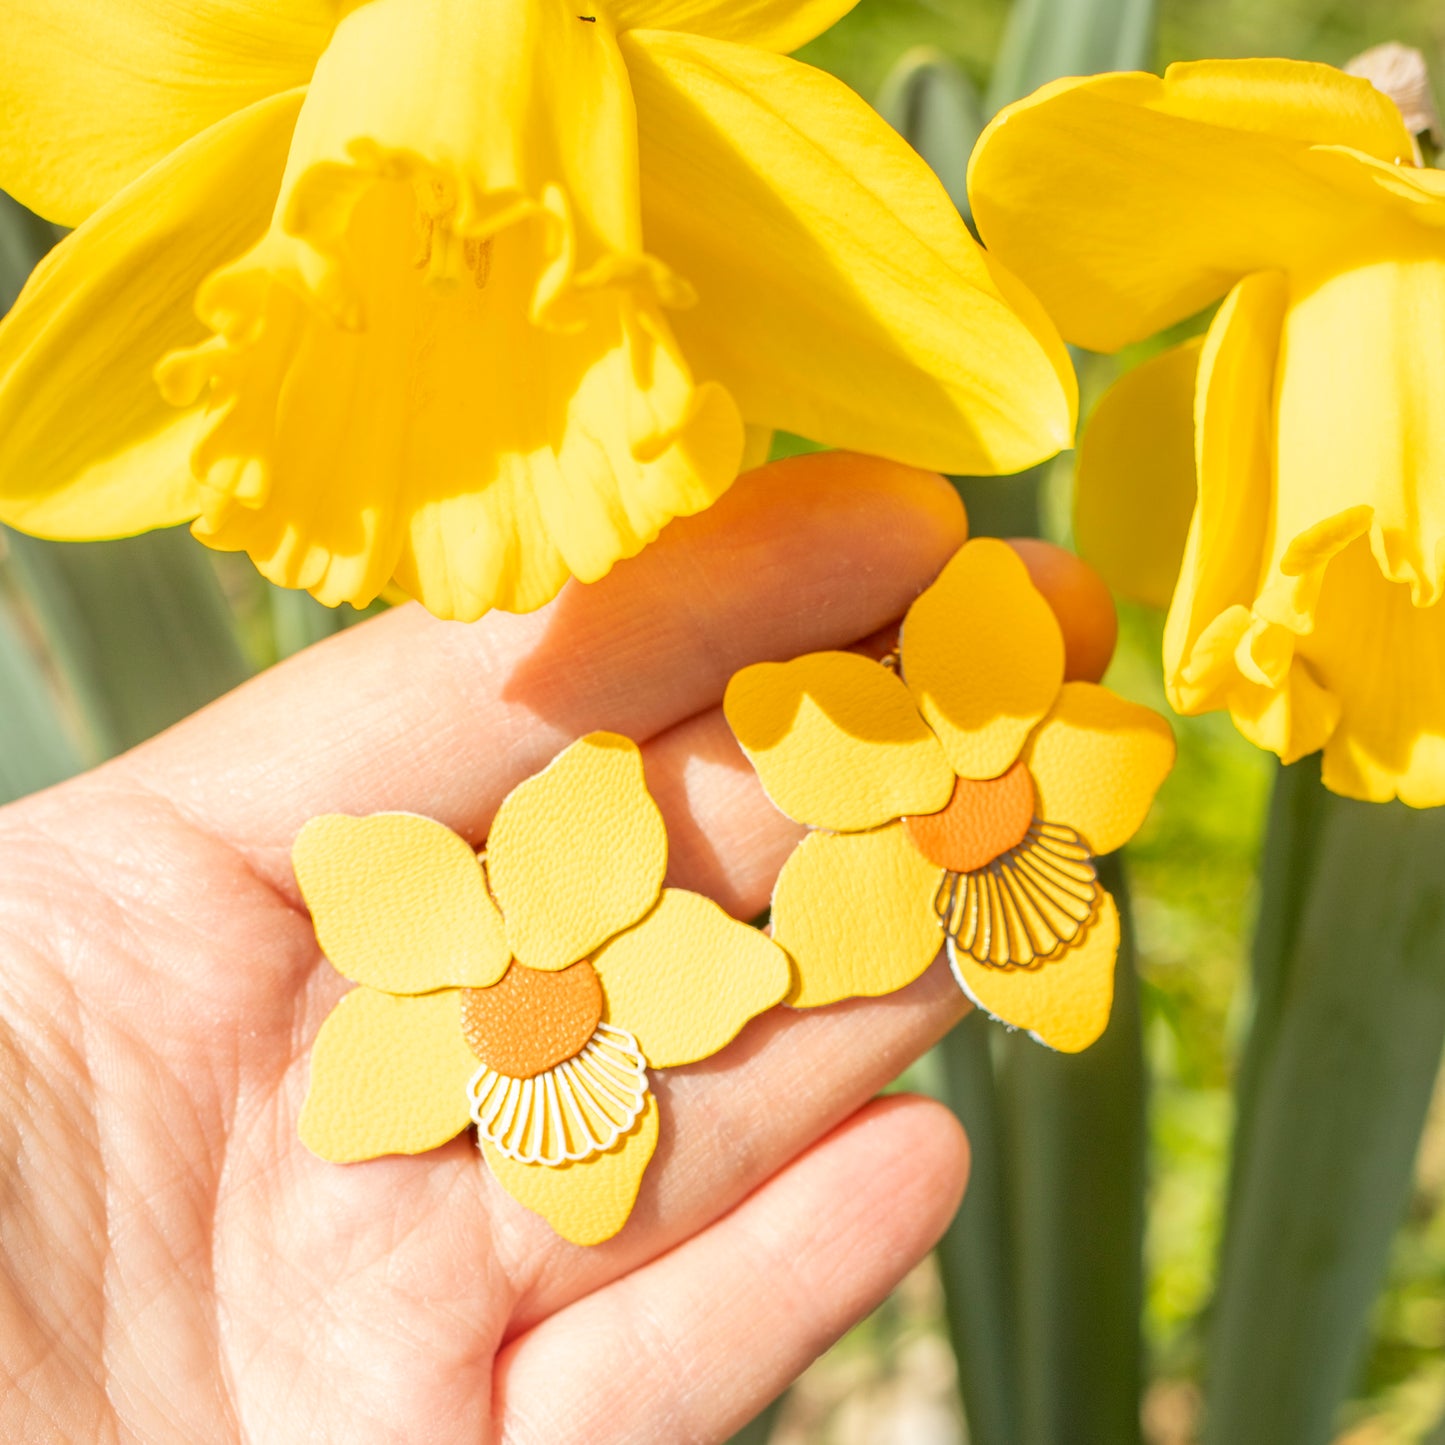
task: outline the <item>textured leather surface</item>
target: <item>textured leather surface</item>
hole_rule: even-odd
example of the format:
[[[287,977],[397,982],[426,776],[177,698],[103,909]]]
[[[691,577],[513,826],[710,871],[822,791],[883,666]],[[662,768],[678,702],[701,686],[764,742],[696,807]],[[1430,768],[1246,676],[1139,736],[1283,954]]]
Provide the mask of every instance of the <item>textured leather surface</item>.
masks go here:
[[[837,831],[862,831],[908,814],[933,812],[946,803],[955,778],[940,744],[921,717],[911,694],[895,674],[868,658],[845,652],[820,652],[783,663],[761,663],[743,669],[730,680],[723,703],[727,720],[773,802],[787,815],[802,823]]]
[[[608,1021],[633,1033],[651,1067],[673,1067],[707,1058],[726,1045],[751,1018],[782,1001],[792,987],[792,973],[786,953],[763,933],[735,920],[710,899],[682,890],[666,889],[657,907],[646,919],[604,947],[593,959],[606,995]]]
[[[530,1078],[578,1054],[587,1044],[604,1012],[602,989],[596,970],[585,959],[563,970],[543,972],[514,962],[500,982],[488,988],[463,991],[460,1024],[469,1047],[479,1060],[509,1078]]]
[[[314,818],[300,831],[293,848],[293,865],[324,953],[340,973],[356,982],[394,993],[421,993],[449,986],[485,986],[501,976],[510,961],[499,912],[490,897],[476,855],[467,842],[441,824],[413,814],[385,813],[360,818],[334,814]]]
[[[344,997],[323,1024],[312,1050],[310,1087],[299,1121],[300,1138],[309,1150],[332,1162],[348,1162],[390,1153],[414,1154],[438,1147],[467,1127],[469,1120],[468,1082],[479,1066],[460,1033],[460,994],[454,989],[417,997],[397,996],[360,986]]]
[[[1154,711],[1123,699],[1104,688],[1090,683],[1066,683],[1050,715],[1031,740],[1024,754],[1038,788],[1040,817],[1075,828],[1097,855],[1121,847],[1138,830],[1175,759],[1175,743],[1169,723]]]
[[[999,776],[1017,759],[1029,732],[1053,704],[1064,677],[1064,643],[1057,620],[1017,554],[1004,543],[988,537],[964,543],[934,583],[911,605],[901,633],[902,674],[923,715],[940,740],[956,774],[978,780]]]
[[[939,812],[905,820],[909,836],[924,857],[939,866],[960,873],[977,870],[1019,844],[1026,835],[1035,813],[1035,790],[1027,767],[1020,761],[999,778],[987,780],[958,779],[949,805]]]
[[[976,1004],[1001,1021],[1030,1031],[1041,1042],[1061,1052],[1078,1052],[1093,1043],[1106,1028],[1112,1004],[1115,966],[1120,938],[1118,911],[1110,895],[1102,892],[1097,915],[1082,938],[1063,955],[1034,969],[997,970],[977,963],[960,952],[953,963],[955,977]]]
[[[874,996],[892,992],[917,978],[937,955],[944,938],[932,904],[943,870],[925,860],[914,847],[901,822],[871,832],[854,834],[813,833],[806,837],[782,868],[773,897],[773,937],[793,958],[797,983],[787,1002],[798,1007],[820,1006],[853,996]]]
[[[501,804],[486,844],[487,873],[504,918],[507,940],[516,958],[533,969],[560,969],[584,957],[650,911],[660,894],[668,857],[664,822],[646,787],[640,751],[634,742],[617,734],[595,732],[573,743],[540,773],[518,785]]]
[[[646,1107],[631,1131],[610,1150],[587,1160],[556,1166],[520,1164],[503,1156],[494,1146],[484,1141],[480,1146],[490,1168],[508,1193],[546,1220],[561,1237],[580,1245],[598,1245],[616,1234],[626,1222],[657,1143],[659,1127],[657,1097],[649,1091]]]

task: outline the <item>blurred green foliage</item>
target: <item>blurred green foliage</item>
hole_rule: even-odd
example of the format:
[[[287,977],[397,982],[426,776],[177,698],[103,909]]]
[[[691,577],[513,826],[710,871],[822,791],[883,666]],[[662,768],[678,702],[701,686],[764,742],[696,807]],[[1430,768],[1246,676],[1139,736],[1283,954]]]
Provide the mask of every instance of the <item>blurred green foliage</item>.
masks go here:
[[[1159,65],[1182,59],[1271,55],[1340,63],[1372,44],[1394,39],[1421,48],[1435,64],[1445,52],[1445,7],[1433,0],[1159,0],[1157,47]],[[799,57],[834,73],[872,100],[886,77],[903,53],[916,45],[934,46],[958,62],[981,90],[987,90],[1012,0],[862,0],[847,17],[799,52]]]

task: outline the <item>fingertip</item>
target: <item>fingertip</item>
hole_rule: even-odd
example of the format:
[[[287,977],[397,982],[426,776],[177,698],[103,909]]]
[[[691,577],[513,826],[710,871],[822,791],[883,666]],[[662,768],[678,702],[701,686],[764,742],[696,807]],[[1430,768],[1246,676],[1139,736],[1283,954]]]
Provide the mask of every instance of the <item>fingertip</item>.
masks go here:
[[[1107,671],[1117,641],[1118,621],[1113,598],[1099,574],[1076,555],[1052,543],[1032,538],[1009,538],[1009,543],[1024,561],[1033,582],[1049,603],[1061,626],[1065,644],[1065,680],[1098,682]]]
[[[783,489],[798,503],[810,505],[854,499],[898,513],[935,539],[945,559],[967,539],[968,530],[964,506],[955,488],[940,474],[882,458],[846,451],[826,451],[798,455],[766,464],[740,479],[739,487]]]
[[[971,1170],[971,1148],[966,1132],[956,1115],[943,1104],[927,1096],[899,1092],[875,1101],[864,1110],[857,1127],[886,1135],[888,1146],[910,1174],[920,1225],[926,1221],[932,1230],[928,1248],[940,1237],[953,1218],[964,1196]]]

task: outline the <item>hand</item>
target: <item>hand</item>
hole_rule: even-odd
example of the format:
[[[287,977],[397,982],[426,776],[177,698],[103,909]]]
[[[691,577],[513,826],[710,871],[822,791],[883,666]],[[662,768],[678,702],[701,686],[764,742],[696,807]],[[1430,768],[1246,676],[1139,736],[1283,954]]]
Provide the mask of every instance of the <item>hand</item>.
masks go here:
[[[568,1245],[500,1190],[467,1137],[427,1156],[336,1167],[310,1156],[295,1135],[312,1039],[346,984],[320,956],[288,864],[294,834],[316,812],[406,809],[437,818],[480,844],[504,793],[582,732],[605,727],[637,738],[672,837],[669,882],[709,894],[742,919],[758,914],[799,831],[768,804],[726,730],[718,704],[729,674],[748,662],[859,642],[895,620],[963,539],[963,513],[945,484],[915,472],[839,459],[744,478],[712,513],[675,525],[644,555],[532,616],[493,615],[477,626],[438,623],[410,606],[310,649],[123,759],[0,812],[0,1427],[4,1439],[185,1441],[674,1442],[722,1439],[747,1420],[929,1250],[958,1205],[967,1146],[951,1114],[924,1099],[868,1100],[964,1012],[963,998],[940,968],[890,999],[761,1018],[715,1060],[659,1078],[664,1134],[632,1220],[616,1241],[589,1251]]]

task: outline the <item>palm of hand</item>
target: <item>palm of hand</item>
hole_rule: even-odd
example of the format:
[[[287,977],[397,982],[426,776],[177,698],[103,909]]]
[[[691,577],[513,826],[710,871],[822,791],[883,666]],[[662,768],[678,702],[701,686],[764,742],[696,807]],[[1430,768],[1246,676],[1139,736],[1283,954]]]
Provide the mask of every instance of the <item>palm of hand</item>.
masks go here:
[[[614,1243],[587,1252],[566,1245],[501,1191],[466,1137],[426,1156],[338,1168],[311,1157],[295,1137],[311,1041],[346,984],[321,959],[286,865],[290,839],[309,813],[403,808],[432,814],[480,841],[500,796],[574,734],[601,725],[644,739],[649,779],[673,833],[672,882],[711,893],[741,917],[758,910],[795,834],[739,765],[716,705],[730,670],[763,656],[854,642],[893,618],[957,543],[957,516],[940,492],[892,481],[835,495],[775,495],[747,485],[560,613],[449,628],[407,610],[366,625],[270,674],[155,743],[87,777],[0,813],[0,1244],[7,1269],[0,1290],[0,1429],[12,1439],[680,1441],[722,1438],[751,1415],[933,1242],[962,1187],[963,1144],[949,1118],[920,1100],[859,1107],[962,1010],[950,980],[932,975],[889,1001],[760,1020],[715,1061],[662,1079],[664,1135],[632,1223]],[[640,645],[653,666],[620,686]]]

